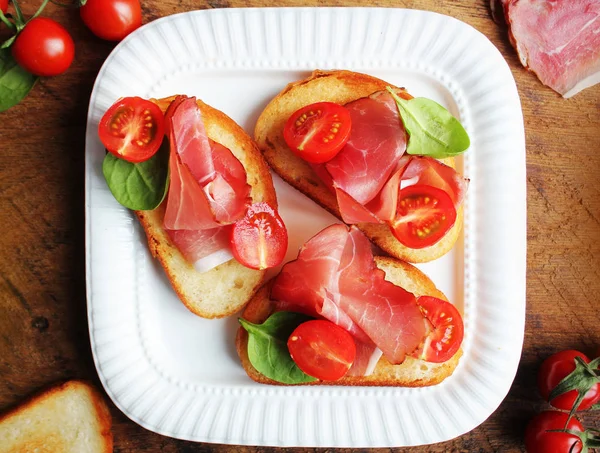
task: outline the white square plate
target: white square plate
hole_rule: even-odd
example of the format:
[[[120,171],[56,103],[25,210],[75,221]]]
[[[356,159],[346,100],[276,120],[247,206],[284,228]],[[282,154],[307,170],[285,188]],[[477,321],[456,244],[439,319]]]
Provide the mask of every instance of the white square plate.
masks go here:
[[[197,11],[163,18],[140,28],[115,48],[98,75],[90,101],[86,141],[86,231],[88,319],[94,359],[101,381],[112,400],[128,417],[146,428],[171,437],[206,442],[276,446],[379,447],[419,445],[447,440],[465,433],[484,421],[502,401],[514,378],[522,346],[525,312],[526,222],[525,147],[522,115],[517,90],[508,66],[496,48],[481,34],[459,20],[433,13],[413,10],[369,8],[275,8]],[[465,314],[464,356],[454,374],[440,385],[427,388],[276,387],[256,384],[245,375],[233,346],[237,319],[205,320],[190,313],[177,299],[159,265],[150,258],[143,231],[129,211],[117,204],[107,187],[100,168],[105,153],[96,133],[101,114],[121,96],[161,97],[179,93],[194,95],[228,114],[252,134],[254,123],[267,102],[288,83],[304,77],[314,69],[344,68],[368,73],[408,89],[411,94],[436,99],[460,118],[473,142],[462,163],[465,174],[471,180],[466,201],[464,234],[452,253],[421,267]],[[291,232],[287,259],[294,258],[301,243],[336,219],[275,177],[282,215]]]

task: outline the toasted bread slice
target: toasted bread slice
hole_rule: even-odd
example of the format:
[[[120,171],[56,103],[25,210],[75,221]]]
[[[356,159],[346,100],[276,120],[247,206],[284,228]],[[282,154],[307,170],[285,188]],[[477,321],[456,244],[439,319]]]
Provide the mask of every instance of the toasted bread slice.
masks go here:
[[[432,363],[409,357],[400,365],[392,365],[383,357],[379,360],[374,371],[371,375],[362,377],[346,377],[334,382],[325,382],[319,381],[305,385],[315,385],[324,384],[328,385],[371,386],[393,386],[420,387],[434,385],[441,382],[454,371],[462,354],[460,349],[451,359],[443,363]],[[433,282],[423,273],[415,267],[409,264],[392,258],[377,256],[375,260],[377,266],[385,272],[387,280],[411,292],[417,296],[426,295],[432,296],[447,300],[444,294],[436,288]],[[254,323],[263,323],[271,314],[275,304],[269,299],[272,281],[264,285],[255,295],[243,312],[243,318]],[[257,382],[266,384],[283,385],[264,376],[253,367],[248,358],[248,333],[240,326],[236,338],[236,348],[243,367],[250,378]]]
[[[198,272],[171,241],[162,226],[166,207],[166,201],[153,211],[137,211],[136,214],[146,233],[149,247],[152,254],[162,265],[177,295],[189,310],[198,315],[207,318],[219,318],[233,314],[248,302],[262,282],[265,272],[248,268],[233,259],[203,273]],[[251,197],[254,202],[267,202],[276,209],[277,201],[269,169],[256,145],[240,126],[225,114],[198,100],[197,103],[201,111],[207,133],[210,138],[230,149],[246,170],[248,183],[251,187]],[[165,111],[174,97],[154,101]]]
[[[111,417],[108,409],[100,395],[92,386],[80,381],[70,381],[45,391],[0,417],[0,453],[23,453],[27,452],[48,453],[108,453],[113,451],[113,439],[111,431]]]
[[[357,99],[365,97],[393,85],[369,75],[347,71],[321,71],[317,70],[307,79],[290,84],[269,103],[260,116],[255,127],[255,139],[271,168],[288,183],[341,219],[336,197],[318,177],[307,162],[295,155],[286,144],[283,137],[283,127],[290,115],[303,106],[322,101],[334,102],[343,105]],[[357,225],[369,238],[383,250],[392,256],[413,263],[431,261],[447,253],[454,246],[462,227],[463,212],[462,207],[458,210],[455,224],[441,240],[432,246],[420,249],[411,249],[401,244],[393,235],[387,225],[363,223]],[[443,163],[455,167],[454,158],[443,159]]]

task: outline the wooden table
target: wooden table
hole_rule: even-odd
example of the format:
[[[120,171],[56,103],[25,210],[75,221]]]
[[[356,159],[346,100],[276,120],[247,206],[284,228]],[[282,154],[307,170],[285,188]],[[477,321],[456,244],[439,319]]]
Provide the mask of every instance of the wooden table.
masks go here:
[[[0,409],[12,406],[34,391],[53,382],[76,377],[98,381],[91,356],[86,317],[84,235],[84,135],[88,101],[97,72],[114,45],[98,40],[82,25],[76,12],[49,5],[45,14],[66,25],[76,40],[76,61],[64,76],[41,80],[24,102],[0,115],[0,289]],[[524,451],[522,442],[525,423],[538,411],[546,406],[536,392],[535,375],[540,362],[548,355],[564,348],[575,348],[590,354],[600,346],[600,183],[600,84],[567,101],[539,83],[536,77],[522,68],[506,37],[506,31],[491,20],[486,1],[379,0],[372,5],[426,9],[457,17],[481,31],[497,46],[508,61],[518,85],[524,112],[527,141],[528,219],[528,278],[526,332],[522,359],[513,386],[503,403],[485,423],[466,435],[442,444],[411,449],[415,452],[497,452]],[[147,431],[133,423],[111,404],[114,421],[115,451],[123,453],[152,452],[205,452],[219,447],[173,440]],[[359,0],[289,2],[226,0],[143,0],[144,22],[174,13],[205,7],[329,5],[363,6]],[[221,451],[263,452],[277,449],[222,446]],[[583,415],[584,425],[600,428],[600,413]],[[22,7],[31,14],[40,2],[27,1]]]

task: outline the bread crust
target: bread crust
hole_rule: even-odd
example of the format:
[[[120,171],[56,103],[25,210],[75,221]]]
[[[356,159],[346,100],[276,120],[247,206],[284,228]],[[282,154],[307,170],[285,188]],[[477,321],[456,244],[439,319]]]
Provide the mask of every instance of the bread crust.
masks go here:
[[[360,98],[368,96],[389,86],[405,92],[404,88],[398,88],[382,80],[365,74],[342,70],[328,71],[316,70],[306,79],[291,83],[268,104],[261,114],[256,124],[254,134],[255,140],[269,165],[281,178],[316,202],[337,217],[341,219],[336,197],[313,171],[309,164],[291,151],[283,139],[283,127],[290,115],[303,106],[317,102],[328,101],[343,105]],[[444,255],[453,247],[462,229],[463,211],[462,206],[457,212],[456,222],[447,234],[436,244],[422,249],[411,249],[401,244],[393,235],[387,225],[363,223],[357,225],[369,238],[383,250],[396,258],[414,263],[431,261]],[[454,158],[441,159],[447,165],[455,167]]]
[[[451,359],[443,363],[436,364],[409,357],[400,365],[392,365],[383,356],[378,362],[373,373],[369,376],[357,377],[345,377],[339,380],[331,382],[318,381],[303,385],[334,385],[357,386],[389,386],[420,387],[438,384],[453,373],[463,353],[460,349]],[[385,271],[387,280],[411,292],[417,296],[428,295],[447,300],[445,296],[425,274],[410,264],[389,257],[375,256],[376,266]],[[242,315],[244,319],[254,323],[262,323],[271,315],[274,309],[274,304],[270,299],[270,295],[273,279],[261,287],[246,307]],[[241,326],[236,333],[236,349],[244,369],[250,378],[259,383],[275,385],[285,385],[267,378],[256,370],[249,361],[248,354],[248,334]]]
[[[233,259],[203,273],[198,272],[185,258],[172,242],[163,227],[163,222],[166,206],[166,199],[157,209],[150,211],[136,211],[137,217],[145,231],[149,248],[152,254],[160,263],[178,297],[189,310],[199,316],[207,318],[220,318],[228,316],[240,310],[249,300],[261,284],[266,272],[247,268]],[[247,181],[251,188],[250,196],[253,202],[266,202],[276,209],[277,200],[269,169],[254,141],[241,127],[225,114],[197,99],[208,137],[228,148],[243,165],[247,174]],[[165,112],[175,96],[153,101]]]
[[[94,413],[89,415],[96,421],[98,429],[96,433],[100,440],[98,449],[94,449],[92,453],[111,453],[113,449],[113,436],[111,431],[112,421],[109,409],[98,390],[88,382],[77,380],[72,380],[43,390],[29,398],[27,401],[0,415],[0,432],[3,424],[21,417],[25,419],[28,415],[35,419],[35,415],[29,415],[40,405],[51,401],[56,398],[65,397],[80,394],[88,399],[94,408]],[[28,433],[24,424],[22,437],[18,441],[18,445],[11,444],[6,452],[21,451],[50,451],[73,452],[69,439],[65,438],[63,430],[59,428],[54,429],[50,427],[42,433]],[[0,445],[0,452],[4,452],[2,443]]]

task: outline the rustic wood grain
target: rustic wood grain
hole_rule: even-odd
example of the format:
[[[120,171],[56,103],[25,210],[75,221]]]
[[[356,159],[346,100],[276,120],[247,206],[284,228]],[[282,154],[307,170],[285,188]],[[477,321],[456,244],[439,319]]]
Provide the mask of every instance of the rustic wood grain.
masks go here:
[[[64,76],[41,80],[23,103],[0,115],[0,211],[0,409],[11,407],[33,391],[56,381],[77,377],[98,382],[91,356],[86,317],[84,257],[84,133],[88,101],[96,74],[114,45],[97,39],[81,24],[77,12],[49,5],[45,13],[68,27],[76,41],[76,62]],[[600,183],[600,85],[565,101],[521,67],[502,29],[491,21],[486,0],[375,0],[370,5],[427,9],[457,17],[483,32],[501,50],[512,70],[521,95],[527,136],[528,220],[528,275],[526,333],[522,358],[513,386],[503,403],[487,421],[468,434],[446,443],[409,449],[414,452],[524,452],[522,440],[525,423],[545,405],[535,391],[535,373],[542,359],[561,348],[577,348],[591,355],[600,345]],[[213,451],[254,453],[283,451],[278,449],[197,444],[162,437],[137,426],[112,405],[116,453],[156,452],[181,453]],[[365,2],[354,0],[323,1],[227,0],[144,0],[144,22],[170,14],[201,8],[257,6],[364,6]],[[587,413],[583,418],[584,425],[600,428],[599,413]],[[22,2],[25,13],[32,13],[40,2]]]

